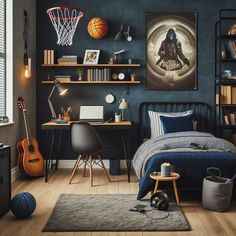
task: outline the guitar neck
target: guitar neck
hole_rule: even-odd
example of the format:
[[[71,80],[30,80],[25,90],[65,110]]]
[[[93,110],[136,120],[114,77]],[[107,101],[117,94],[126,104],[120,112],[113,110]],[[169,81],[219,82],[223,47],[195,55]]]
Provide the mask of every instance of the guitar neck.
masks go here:
[[[24,108],[23,113],[24,120],[26,135],[26,137],[30,146],[31,142],[32,143],[31,131],[30,128],[28,119],[27,110],[25,109]]]

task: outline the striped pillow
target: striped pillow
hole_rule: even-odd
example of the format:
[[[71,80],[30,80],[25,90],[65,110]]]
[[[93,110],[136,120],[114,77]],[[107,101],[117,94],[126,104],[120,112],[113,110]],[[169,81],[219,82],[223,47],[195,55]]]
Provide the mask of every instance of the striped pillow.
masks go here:
[[[152,139],[164,134],[163,126],[161,120],[160,121],[160,116],[174,117],[185,116],[191,114],[193,114],[193,110],[187,110],[189,111],[179,112],[168,113],[160,112],[148,111],[149,116],[150,120],[151,130],[151,137]]]

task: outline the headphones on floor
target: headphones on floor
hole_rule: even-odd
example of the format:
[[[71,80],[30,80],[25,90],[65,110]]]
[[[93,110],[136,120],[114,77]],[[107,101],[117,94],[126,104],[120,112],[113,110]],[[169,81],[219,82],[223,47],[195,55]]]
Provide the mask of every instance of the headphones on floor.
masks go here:
[[[156,208],[158,210],[163,211],[167,211],[169,207],[169,202],[167,194],[163,192],[159,191],[155,193],[151,196],[150,201],[150,205],[152,208]]]

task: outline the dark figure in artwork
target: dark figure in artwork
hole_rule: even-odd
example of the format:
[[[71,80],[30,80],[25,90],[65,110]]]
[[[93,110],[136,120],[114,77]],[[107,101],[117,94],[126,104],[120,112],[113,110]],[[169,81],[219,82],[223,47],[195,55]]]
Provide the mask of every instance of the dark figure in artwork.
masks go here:
[[[183,67],[182,62],[188,66],[190,66],[190,62],[189,61],[185,56],[182,51],[182,47],[176,36],[174,29],[170,28],[167,33],[166,38],[161,44],[158,54],[160,58],[156,63],[156,65],[160,65],[161,68],[167,71],[172,71],[181,69]]]

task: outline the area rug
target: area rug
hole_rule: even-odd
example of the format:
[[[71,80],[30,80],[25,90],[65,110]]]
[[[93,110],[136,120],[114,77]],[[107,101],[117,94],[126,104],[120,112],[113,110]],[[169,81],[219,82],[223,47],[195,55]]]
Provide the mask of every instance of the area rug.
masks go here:
[[[51,214],[47,223],[42,231],[47,232],[69,232],[92,231],[183,231],[190,230],[190,227],[184,215],[180,209],[175,203],[171,203],[168,212],[163,212],[153,209],[149,205],[149,201],[140,201],[136,200],[136,195],[131,194],[101,195],[87,195],[61,194]],[[138,204],[146,205],[146,213],[142,213],[130,211],[129,210]]]

